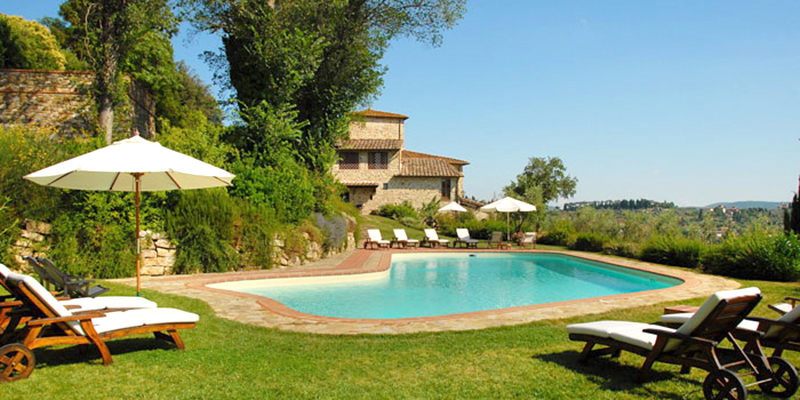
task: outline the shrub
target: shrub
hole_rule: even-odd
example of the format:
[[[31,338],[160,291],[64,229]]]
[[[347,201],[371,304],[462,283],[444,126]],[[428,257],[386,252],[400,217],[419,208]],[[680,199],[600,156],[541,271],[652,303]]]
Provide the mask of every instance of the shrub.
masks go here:
[[[38,69],[45,70],[63,70],[67,61],[65,56],[60,49],[56,39],[48,28],[35,21],[26,20],[18,16],[11,16],[0,14],[0,68]]]
[[[0,188],[0,193],[9,196],[9,206],[21,219],[26,218],[47,221],[53,220],[66,209],[71,208],[75,202],[71,199],[60,204],[65,196],[70,196],[68,192],[38,185],[23,179],[24,175],[35,171],[85,152],[96,147],[100,143],[89,143],[76,139],[59,139],[54,129],[34,126],[16,126],[12,127],[0,127]]]
[[[340,249],[346,244],[347,232],[347,222],[342,215],[326,217],[320,213],[315,213],[314,215],[316,224],[324,236],[323,249],[327,252],[334,249]]]
[[[308,241],[301,231],[291,226],[284,226],[277,236],[284,242],[284,252],[288,257],[297,256],[303,258],[307,252],[308,248]]]
[[[219,272],[237,269],[239,263],[238,254],[231,243],[234,231],[235,209],[234,203],[224,190],[183,191],[174,209],[167,212],[166,225],[168,234],[177,246],[175,261],[173,268],[176,273],[208,272]]]
[[[793,234],[784,235],[780,234],[771,236],[757,231],[752,230],[739,237],[731,237],[725,240],[720,244],[712,247],[703,259],[703,266],[704,270],[711,273],[746,279],[770,280],[779,281],[797,281],[800,277],[800,236]]]
[[[606,235],[595,233],[584,233],[586,232],[577,234],[574,243],[569,247],[574,250],[597,252],[603,252],[604,244],[610,240]]]
[[[298,223],[309,217],[314,209],[315,202],[314,189],[306,169],[296,161],[287,157],[275,160],[276,165],[260,166],[251,159],[246,159],[233,163],[231,170],[236,176],[234,184],[229,190],[232,195],[248,200],[257,206],[273,209],[276,217],[279,221],[289,223]]]
[[[117,278],[135,275],[135,218],[133,197],[132,193],[75,191],[63,196],[74,201],[70,208],[53,221],[52,246],[50,254],[54,262],[66,272],[78,275],[84,275],[100,278]]]
[[[10,247],[19,235],[19,230],[17,225],[19,221],[15,216],[13,211],[8,204],[9,200],[0,194],[0,263],[11,265],[13,258],[9,252]]]
[[[705,246],[700,241],[679,236],[655,236],[643,246],[642,250],[641,259],[647,261],[661,264],[678,266],[690,268],[697,268],[700,264]]]
[[[604,243],[602,252],[605,254],[615,255],[617,256],[629,258],[637,258],[640,254],[640,250],[638,244],[630,242],[618,240],[611,240],[611,241]]]
[[[388,218],[399,220],[402,218],[414,218],[418,220],[419,216],[416,210],[409,201],[405,201],[399,204],[386,204],[380,207],[375,213],[377,215]]]
[[[274,216],[274,212],[270,209],[253,205],[241,199],[237,204],[239,211],[234,226],[234,242],[239,244],[234,246],[238,249],[241,255],[241,262],[245,268],[269,268],[273,266],[272,258],[274,245],[273,241],[277,225]]]
[[[568,247],[575,243],[575,229],[569,219],[565,218],[557,218],[549,217],[546,221],[544,234],[539,239],[538,237],[537,242],[542,244]]]

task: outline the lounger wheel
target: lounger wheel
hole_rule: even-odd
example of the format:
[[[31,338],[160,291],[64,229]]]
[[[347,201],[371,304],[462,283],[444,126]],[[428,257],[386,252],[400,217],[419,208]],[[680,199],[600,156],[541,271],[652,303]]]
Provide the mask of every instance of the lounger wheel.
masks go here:
[[[0,347],[0,382],[9,382],[27,378],[33,370],[35,365],[35,357],[32,351],[24,345],[17,343],[12,343]]]
[[[769,357],[768,360],[772,370],[772,381],[766,382],[759,385],[762,390],[769,394],[784,398],[788,398],[795,394],[800,384],[797,371],[793,365],[781,357]]]
[[[743,400],[747,398],[747,393],[745,385],[739,376],[732,372],[726,369],[722,369],[708,374],[703,383],[703,390],[705,399],[710,400],[714,399]]]

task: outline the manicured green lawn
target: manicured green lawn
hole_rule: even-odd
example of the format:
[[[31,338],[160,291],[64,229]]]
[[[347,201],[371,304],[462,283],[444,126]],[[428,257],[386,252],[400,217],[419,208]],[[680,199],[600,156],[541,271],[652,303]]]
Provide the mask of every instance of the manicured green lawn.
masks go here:
[[[96,399],[115,398],[160,399],[233,398],[240,399],[341,399],[495,399],[516,398],[535,399],[590,398],[595,399],[702,398],[701,383],[705,375],[697,369],[689,375],[679,375],[677,367],[657,364],[651,381],[640,386],[630,379],[644,359],[626,353],[618,360],[600,359],[583,366],[576,361],[581,344],[569,341],[564,326],[570,323],[603,319],[617,319],[650,322],[655,321],[667,303],[583,317],[477,331],[392,335],[334,336],[285,332],[241,324],[216,317],[205,303],[192,299],[145,291],[145,295],[161,305],[182,308],[202,315],[198,328],[182,333],[188,349],[179,352],[149,336],[117,340],[109,343],[116,364],[103,367],[95,350],[75,347],[37,349],[38,364],[30,379],[0,386],[0,399]],[[800,295],[800,285],[764,282],[742,282],[760,287],[766,297],[754,314],[773,317],[777,314],[767,309],[767,304],[780,301],[784,295]],[[114,295],[134,295],[133,288],[109,283]],[[800,364],[800,357],[791,352],[788,358],[796,365]],[[751,389],[752,398],[764,398],[757,389]],[[699,304],[703,299],[696,299],[685,303]]]

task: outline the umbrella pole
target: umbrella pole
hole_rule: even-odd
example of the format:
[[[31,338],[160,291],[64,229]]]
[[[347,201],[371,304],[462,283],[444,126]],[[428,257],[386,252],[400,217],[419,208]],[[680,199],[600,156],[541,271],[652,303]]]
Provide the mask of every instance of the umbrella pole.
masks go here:
[[[141,174],[134,174],[135,180],[135,204],[136,226],[135,236],[136,244],[136,267],[137,289],[137,296],[141,296],[140,279],[140,262],[141,258],[140,251],[140,192],[140,178]]]
[[[509,218],[510,212],[508,212],[507,214],[506,212],[507,218],[507,233],[506,240],[510,242],[510,235]]]

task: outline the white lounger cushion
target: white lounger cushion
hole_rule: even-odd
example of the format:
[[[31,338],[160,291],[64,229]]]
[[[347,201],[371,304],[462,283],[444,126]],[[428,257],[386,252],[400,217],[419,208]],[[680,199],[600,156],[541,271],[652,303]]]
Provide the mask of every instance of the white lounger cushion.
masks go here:
[[[649,325],[644,323],[621,321],[610,321],[604,320],[602,321],[598,321],[568,325],[567,328],[568,333],[573,334],[582,334],[600,337],[603,338],[609,338],[612,333],[616,331],[634,328],[638,328],[643,329]]]
[[[151,308],[147,309],[142,309],[123,311],[109,312],[103,317],[91,319],[97,334],[101,334],[122,329],[126,329],[144,326],[175,323],[196,323],[199,319],[199,315],[172,308]]]
[[[84,298],[80,298],[65,300],[60,300],[59,303],[72,312],[75,313],[104,310],[106,307],[102,302],[98,301],[95,298],[88,297]]]
[[[413,239],[408,239],[407,235],[404,229],[394,229],[393,231],[396,239],[400,241],[402,241],[410,243],[419,243],[419,240]]]
[[[669,332],[675,332],[675,330],[673,329],[657,325],[648,325],[644,328],[634,327],[615,331],[611,333],[610,338],[622,342],[626,343],[649,350],[652,349],[657,339],[657,335],[649,333],[643,332],[644,329],[654,329]]]
[[[660,319],[661,322],[669,324],[681,324],[685,322],[692,317],[695,313],[676,313],[672,314],[666,314],[661,316]],[[750,320],[744,319],[736,328],[740,329],[752,331],[756,331],[758,328],[758,322]]]
[[[123,329],[135,328],[144,325],[144,321],[141,319],[125,315],[127,312],[111,312],[102,317],[92,319],[92,323],[97,333],[101,334],[112,331]]]
[[[459,241],[470,243],[476,243],[479,241],[471,238],[471,236],[466,228],[457,228],[456,230]]]
[[[14,273],[13,272],[8,275],[7,280],[9,283],[16,286],[21,284],[26,286],[37,298],[45,304],[45,306],[57,316],[62,317],[72,316],[73,314],[68,310],[47,290],[36,280],[31,276]],[[75,333],[81,335],[85,335],[78,321],[73,321],[66,322]]]
[[[787,303],[778,303],[780,304],[776,304],[769,306],[779,311],[783,314],[786,314],[792,311],[794,307],[791,304]]]
[[[662,315],[660,319],[663,322],[679,323],[683,319],[692,318],[694,314],[692,313],[681,313],[677,314],[670,314]],[[800,317],[800,307],[795,307],[779,318],[778,321],[789,323],[796,323]],[[755,321],[745,319],[738,326],[739,329],[749,330],[754,331],[758,330],[759,323]],[[773,326],[764,334],[767,338],[776,336],[783,328],[779,326]],[[753,290],[758,288],[749,288]]]
[[[619,321],[608,321],[606,320],[586,323],[576,324],[567,326],[567,331],[571,334],[581,334],[605,338],[609,338],[649,350],[653,347],[657,338],[656,334],[644,333],[644,329],[656,329],[665,331],[674,332],[674,329],[667,328],[662,326],[635,322]]]
[[[428,241],[442,243],[449,243],[449,240],[445,239],[439,239],[438,236],[437,232],[433,229],[424,229],[424,232],[428,240]]]
[[[8,276],[8,275],[12,273],[12,272],[9,268],[4,265],[0,263],[0,279],[1,277],[4,281]]]
[[[369,241],[382,244],[388,244],[391,242],[390,241],[382,239],[380,231],[376,229],[368,229],[367,232],[369,237]]]
[[[92,298],[90,297],[65,300],[58,301],[73,313],[104,310],[116,310],[139,309],[156,308],[158,304],[142,297],[126,296],[107,296]]]
[[[147,309],[129,310],[120,313],[127,317],[140,319],[145,326],[162,324],[179,323],[195,323],[199,321],[199,316],[196,314],[173,308],[157,308],[153,309]]]
[[[158,307],[157,303],[154,302],[142,297],[130,296],[101,296],[99,297],[93,298],[104,305],[106,309],[114,310],[115,309],[150,309]]]

